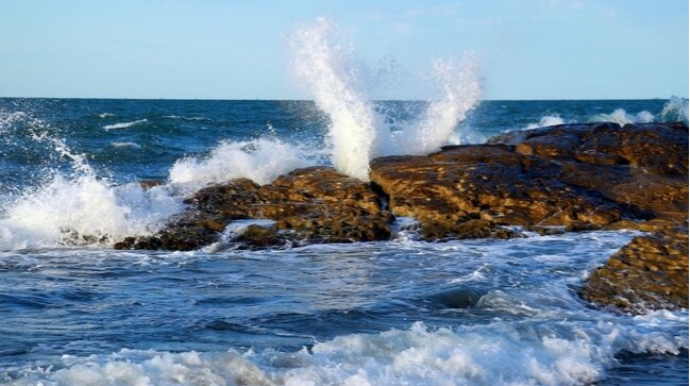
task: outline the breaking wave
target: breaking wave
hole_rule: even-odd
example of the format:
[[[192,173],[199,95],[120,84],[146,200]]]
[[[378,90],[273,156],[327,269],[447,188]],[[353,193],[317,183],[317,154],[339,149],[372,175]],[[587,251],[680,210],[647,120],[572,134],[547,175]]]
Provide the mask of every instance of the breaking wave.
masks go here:
[[[615,355],[622,352],[677,354],[688,347],[688,335],[679,333],[688,323],[687,316],[663,311],[635,318],[629,323],[558,320],[512,322],[502,321],[451,328],[430,329],[419,321],[407,330],[394,329],[378,334],[356,334],[340,336],[297,352],[254,351],[209,353],[188,352],[177,353],[131,350],[123,350],[115,354],[84,357],[62,356],[62,369],[26,369],[20,372],[22,377],[8,385],[82,385],[119,386],[184,384],[189,385],[225,385],[304,386],[331,385],[336,386],[453,385],[584,385],[604,379],[606,369],[617,365]]]

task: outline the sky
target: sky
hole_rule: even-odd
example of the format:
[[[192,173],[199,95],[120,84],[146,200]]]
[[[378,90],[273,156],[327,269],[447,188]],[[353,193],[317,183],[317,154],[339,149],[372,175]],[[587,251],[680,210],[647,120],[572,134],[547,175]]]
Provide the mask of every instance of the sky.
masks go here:
[[[312,99],[290,70],[291,53],[286,40],[299,25],[313,23],[321,15],[336,21],[350,35],[357,52],[357,60],[375,68],[394,62],[405,76],[373,94],[378,99],[424,99],[424,77],[434,60],[472,50],[478,58],[485,99],[632,99],[667,98],[672,95],[687,97],[689,80],[688,0],[515,0],[465,1],[355,0],[340,1],[275,0],[0,0],[0,97],[144,98],[187,99]]]

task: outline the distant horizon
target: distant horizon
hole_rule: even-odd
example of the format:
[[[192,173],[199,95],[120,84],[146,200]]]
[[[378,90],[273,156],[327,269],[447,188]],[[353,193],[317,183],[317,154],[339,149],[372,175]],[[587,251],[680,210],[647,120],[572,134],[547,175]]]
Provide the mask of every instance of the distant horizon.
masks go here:
[[[135,98],[85,97],[24,97],[0,96],[0,99],[31,100],[29,99],[40,100],[46,100],[50,99],[57,100],[111,100],[115,101],[119,100],[144,101],[234,101],[238,102],[251,101],[273,101],[296,102],[315,102],[314,99],[233,99],[183,98]],[[686,100],[690,99],[685,96],[674,95],[667,97],[639,98],[605,98],[583,99],[481,99],[481,102],[499,102],[503,101],[520,102],[532,102],[547,101],[551,102],[558,101],[568,102],[585,101],[640,101],[669,100],[673,97],[678,97]],[[423,102],[432,101],[436,99],[371,99],[368,101],[379,102]]]

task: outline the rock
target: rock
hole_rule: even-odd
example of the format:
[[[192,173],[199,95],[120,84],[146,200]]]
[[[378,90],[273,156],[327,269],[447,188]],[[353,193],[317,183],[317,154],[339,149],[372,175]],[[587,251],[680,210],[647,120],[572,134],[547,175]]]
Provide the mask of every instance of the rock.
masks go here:
[[[148,190],[154,187],[159,186],[164,184],[164,182],[160,180],[140,180],[142,181],[138,181],[138,183],[144,190]]]
[[[620,126],[607,123],[566,125],[502,135],[490,140],[487,145],[450,146],[428,156],[394,156],[372,160],[370,176],[374,185],[387,196],[392,214],[417,218],[426,231],[427,239],[447,236],[462,237],[464,224],[476,220],[486,220],[497,226],[516,225],[542,230],[561,228],[568,231],[601,229],[625,219],[685,218],[688,208],[687,162],[688,158],[688,128],[681,124],[648,124]]]
[[[436,304],[450,308],[469,308],[476,305],[484,294],[477,290],[470,288],[451,288],[428,296],[426,299]]]
[[[583,298],[601,305],[618,307],[633,313],[651,309],[668,308],[673,309],[688,308],[688,226],[677,226],[675,227],[663,227],[651,235],[637,237],[610,258],[606,265],[595,270],[585,284],[580,294]]]
[[[225,228],[234,220],[253,219],[268,219],[276,221],[272,227],[249,226],[236,241],[248,248],[261,248],[305,242],[313,243],[367,241],[384,240],[390,238],[390,215],[382,209],[381,200],[368,184],[341,174],[329,167],[312,167],[297,170],[280,177],[271,184],[260,186],[247,179],[237,179],[221,185],[210,186],[201,190],[185,202],[190,206],[187,210],[171,219],[170,224],[156,235],[148,237],[128,238],[116,244],[115,249],[148,249],[193,250],[216,242]]]

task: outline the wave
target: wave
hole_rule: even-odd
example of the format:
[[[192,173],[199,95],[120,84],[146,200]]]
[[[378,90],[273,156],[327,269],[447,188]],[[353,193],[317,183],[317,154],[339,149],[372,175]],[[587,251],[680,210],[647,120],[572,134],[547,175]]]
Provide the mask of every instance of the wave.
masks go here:
[[[635,115],[629,114],[623,109],[617,109],[609,114],[600,114],[592,116],[587,119],[587,122],[612,122],[623,126],[627,124],[642,123],[650,123],[655,121],[655,115],[647,111],[642,111]]]
[[[675,96],[672,96],[669,101],[665,105],[660,115],[661,121],[668,122],[683,122],[688,126],[689,116],[689,103],[688,99],[683,98]]]
[[[28,130],[28,137],[36,146],[41,145],[54,154],[52,166],[41,171],[46,177],[43,183],[8,196],[4,197],[0,219],[0,250],[35,248],[52,248],[73,245],[108,245],[129,235],[148,235],[160,229],[169,217],[183,209],[182,199],[171,186],[160,186],[145,190],[137,183],[118,185],[98,175],[88,162],[86,155],[73,152],[63,139],[54,136],[52,126],[28,114],[16,114],[13,123]],[[66,161],[72,171],[59,170],[57,163]]]
[[[117,123],[104,126],[103,129],[107,130],[124,129],[143,124],[148,122],[148,119],[139,119],[141,120],[136,120],[134,121]]]
[[[396,154],[426,154],[439,149],[450,140],[457,125],[479,103],[480,87],[476,76],[477,65],[471,54],[457,60],[437,61],[433,67],[437,82],[441,87],[441,93],[435,101],[430,102],[419,118],[403,126],[402,130],[392,133],[392,127],[387,124],[383,112],[376,110],[367,96],[361,80],[358,76],[361,72],[353,57],[353,48],[336,23],[319,17],[314,25],[301,27],[294,33],[291,41],[294,54],[293,65],[296,73],[313,93],[317,106],[329,116],[328,140],[334,166],[341,172],[364,181],[368,180],[369,162],[373,157]]]
[[[204,117],[190,117],[173,115],[169,115],[167,116],[163,116],[163,118],[170,119],[176,119],[192,121],[213,121],[212,119]]]
[[[132,148],[139,149],[142,147],[141,146],[134,142],[111,142],[111,146],[115,147],[116,148]]]
[[[628,113],[625,109],[619,108],[608,114],[598,114],[586,117],[582,119],[565,119],[557,115],[545,115],[536,123],[531,123],[524,127],[523,130],[530,130],[543,127],[559,125],[569,123],[575,123],[584,122],[588,123],[601,122],[609,122],[616,123],[622,126],[630,124],[661,122],[682,122],[688,125],[688,100],[683,98],[672,96],[664,106],[661,112],[656,115],[646,110],[641,111],[635,114]]]
[[[63,356],[58,370],[48,368],[22,369],[17,379],[8,384],[13,386],[98,384],[104,386],[149,384],[226,385],[240,384],[255,385],[371,385],[382,386],[408,384],[421,385],[585,385],[603,379],[607,370],[617,364],[616,355],[623,352],[677,354],[688,347],[687,334],[681,333],[687,328],[688,316],[662,311],[639,317],[623,319],[616,323],[608,321],[549,320],[495,321],[488,324],[466,325],[453,329],[447,328],[431,329],[419,321],[406,330],[394,329],[377,334],[355,334],[340,336],[297,352],[282,352],[271,350],[256,353],[250,350],[243,353],[237,351],[200,353],[196,352],[177,353],[134,350],[123,350],[114,354],[83,357]]]
[[[559,125],[566,123],[564,119],[557,115],[548,115],[543,117],[542,117],[538,123],[533,123],[526,126],[523,130],[530,130],[542,127],[545,127]]]

